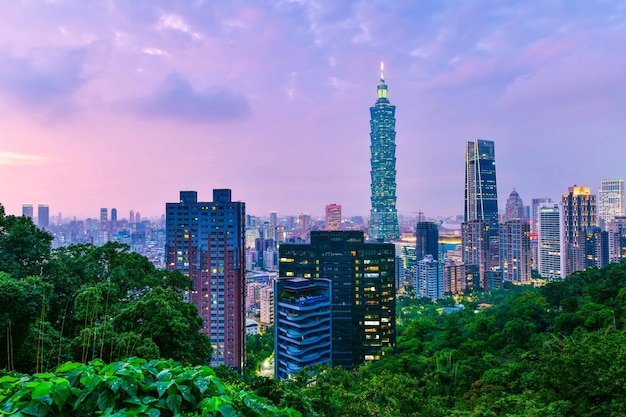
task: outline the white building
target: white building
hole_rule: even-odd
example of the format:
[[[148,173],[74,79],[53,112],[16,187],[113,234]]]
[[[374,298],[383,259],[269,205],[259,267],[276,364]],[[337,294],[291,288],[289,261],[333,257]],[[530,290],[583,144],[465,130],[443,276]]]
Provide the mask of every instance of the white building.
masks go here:
[[[539,273],[543,278],[556,279],[565,278],[565,258],[562,254],[562,247],[564,231],[563,216],[563,205],[556,203],[543,203],[539,205],[538,214],[538,269]]]
[[[598,220],[598,224],[604,231],[608,230],[609,223],[616,217],[624,216],[624,179],[605,179],[601,181],[601,185],[598,191],[598,210],[597,214]]]
[[[444,298],[443,273],[443,265],[441,262],[434,260],[432,255],[425,255],[424,259],[417,262],[417,266],[416,293],[421,297],[427,297],[433,300]]]

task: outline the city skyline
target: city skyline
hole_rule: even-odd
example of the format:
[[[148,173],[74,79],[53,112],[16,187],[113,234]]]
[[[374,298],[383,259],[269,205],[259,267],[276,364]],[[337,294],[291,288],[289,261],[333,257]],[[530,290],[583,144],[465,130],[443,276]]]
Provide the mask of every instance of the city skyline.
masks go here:
[[[258,4],[244,1],[225,4],[149,2],[70,3],[61,0],[6,3],[0,9],[6,21],[0,32],[0,168],[0,200],[8,214],[20,214],[22,204],[49,204],[51,215],[97,217],[101,207],[117,207],[121,217],[135,209],[145,218],[163,215],[163,203],[180,190],[193,189],[206,196],[214,188],[232,188],[234,200],[246,202],[249,213],[263,216],[276,209],[280,215],[307,212],[319,216],[330,201],[342,205],[345,217],[369,212],[369,110],[380,61],[384,61],[391,101],[397,106],[397,208],[401,216],[422,210],[427,216],[463,213],[463,144],[475,138],[493,139],[498,149],[498,183],[501,208],[512,188],[527,202],[543,196],[556,200],[572,183],[588,187],[595,193],[602,179],[625,177],[619,156],[625,149],[626,122],[622,116],[626,98],[626,63],[619,57],[626,35],[626,11],[618,0],[599,3],[511,3],[504,5],[481,1],[460,6],[426,2],[344,2],[280,1]],[[580,159],[583,148],[585,163],[571,163]]]

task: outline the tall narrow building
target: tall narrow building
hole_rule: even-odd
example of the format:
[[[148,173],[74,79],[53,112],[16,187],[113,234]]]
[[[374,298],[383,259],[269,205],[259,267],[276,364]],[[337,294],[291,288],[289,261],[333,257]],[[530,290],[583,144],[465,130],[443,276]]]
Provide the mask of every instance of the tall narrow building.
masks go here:
[[[242,371],[245,360],[245,203],[231,201],[231,189],[215,189],[213,193],[213,202],[198,202],[196,191],[181,191],[179,203],[166,203],[166,261],[167,269],[180,271],[191,279],[193,287],[191,292],[186,295],[187,300],[197,306],[199,315],[203,321],[203,332],[209,335],[213,349],[211,366],[225,365]]]
[[[483,221],[488,225],[489,239],[489,267],[498,266],[499,247],[498,242],[499,237],[498,226],[499,216],[496,178],[495,147],[493,141],[477,139],[467,142],[465,168],[465,175],[464,222],[478,220]]]
[[[568,188],[568,193],[562,196],[563,212],[563,233],[561,255],[565,257],[565,276],[569,277],[572,273],[586,268],[585,249],[586,229],[596,225],[596,196],[590,193],[589,187],[585,187],[573,186]]]
[[[390,104],[388,97],[388,88],[384,80],[383,67],[381,62],[381,75],[378,87],[378,97],[374,106],[370,108],[371,171],[371,207],[369,234],[369,240],[374,241],[385,242],[399,238],[399,230],[396,203],[396,161],[395,152],[396,148],[395,141],[396,134],[395,129],[395,106]]]
[[[416,245],[415,256],[418,261],[423,260],[426,255],[431,255],[436,262],[439,258],[438,254],[439,252],[438,238],[439,236],[437,223],[431,222],[418,222],[416,226],[416,231],[415,235],[416,239]]]
[[[563,205],[558,203],[551,203],[545,202],[539,204],[537,209],[538,253],[537,264],[539,273],[543,278],[550,279],[558,279],[565,278],[565,258],[562,252],[562,242],[564,233],[563,226]]]
[[[598,192],[598,210],[597,214],[598,220],[598,224],[604,231],[608,230],[609,224],[616,217],[624,216],[624,179],[607,179],[601,180],[601,185]]]
[[[39,204],[38,207],[38,217],[37,219],[38,227],[42,229],[47,229],[49,226],[49,205],[47,204]]]
[[[531,281],[531,258],[530,235],[530,226],[527,222],[520,219],[513,219],[505,222],[499,225],[500,241],[500,259],[502,275],[502,280],[518,284],[529,284]]]
[[[341,212],[341,205],[335,204],[334,203],[326,206],[325,209],[325,226],[326,230],[332,231],[336,231],[341,230],[341,223],[342,219]]]

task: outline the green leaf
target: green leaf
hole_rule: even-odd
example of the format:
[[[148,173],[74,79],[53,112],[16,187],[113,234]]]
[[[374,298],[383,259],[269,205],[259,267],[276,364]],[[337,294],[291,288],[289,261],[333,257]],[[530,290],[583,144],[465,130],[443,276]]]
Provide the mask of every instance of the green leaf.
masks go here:
[[[88,392],[92,392],[98,385],[102,380],[102,379],[99,375],[93,374],[89,374],[91,375],[85,375],[81,377],[80,382],[87,388]]]
[[[42,379],[49,379],[56,376],[54,373],[35,373],[34,375],[33,373],[33,378]]]
[[[124,391],[131,397],[137,397],[137,389],[138,387],[136,382],[134,381],[129,381],[125,379],[121,379],[121,386]]]
[[[176,394],[175,395],[171,395],[166,399],[166,403],[169,409],[175,414],[179,414],[182,402],[182,398],[180,395]]]
[[[50,406],[46,404],[41,402],[37,402],[37,403],[25,408],[21,410],[21,413],[38,417],[42,417],[46,415],[48,411],[49,407]]]
[[[156,383],[157,391],[159,395],[160,398],[173,383],[173,381],[160,381]]]
[[[158,399],[154,397],[150,396],[144,396],[141,400],[143,404],[150,404],[155,402],[159,400]]]
[[[74,370],[82,368],[84,365],[80,363],[76,362],[67,362],[57,367],[56,372],[58,374],[67,373]]]
[[[160,410],[156,408],[153,408],[149,410],[148,409],[147,413],[149,417],[159,417],[161,413],[161,411]]]
[[[38,397],[49,396],[50,390],[53,385],[53,383],[49,381],[43,381],[45,382],[40,382],[34,389],[31,394],[33,399]]]
[[[237,416],[237,412],[230,403],[223,402],[217,406],[217,411],[221,413],[224,417],[230,417]]]
[[[115,401],[118,395],[109,391],[105,391],[100,394],[98,398],[97,403],[99,410],[104,411],[115,406]]]
[[[193,381],[194,385],[199,389],[201,394],[205,394],[203,393],[210,387],[211,383],[211,382],[208,378],[204,377],[197,379]]]
[[[195,402],[195,398],[193,398],[193,396],[189,387],[185,385],[182,385],[176,384],[180,392],[185,400],[191,402]]]
[[[10,383],[15,382],[19,380],[19,378],[8,375],[5,376],[1,377],[0,378],[0,384],[5,383]]]
[[[57,384],[51,387],[51,393],[54,404],[60,409],[64,406],[66,402],[70,395],[70,390],[69,385]]]

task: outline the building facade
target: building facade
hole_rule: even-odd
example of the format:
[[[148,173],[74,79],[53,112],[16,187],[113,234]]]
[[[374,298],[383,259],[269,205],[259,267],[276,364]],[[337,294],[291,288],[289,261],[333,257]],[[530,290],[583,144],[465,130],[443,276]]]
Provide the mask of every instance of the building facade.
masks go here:
[[[211,366],[223,365],[242,370],[245,360],[245,203],[231,201],[231,189],[215,189],[213,193],[213,202],[198,202],[196,191],[181,191],[179,203],[166,203],[166,268],[180,271],[191,279],[193,288],[186,296],[187,301],[197,306],[199,315],[203,321],[203,332],[209,335],[213,348]]]
[[[489,232],[490,228],[488,222],[481,220],[471,220],[462,224],[462,258],[463,262],[466,266],[466,271],[471,278],[467,280],[467,288],[475,290],[483,290],[487,291],[491,289],[491,284],[489,280],[490,262],[490,237]]]
[[[598,224],[604,231],[608,230],[609,223],[616,217],[624,216],[624,179],[607,179],[601,180],[601,185],[598,191],[598,211],[597,209]]]
[[[439,233],[437,224],[433,222],[418,222],[416,226],[416,231],[415,235],[416,239],[416,246],[415,255],[418,260],[422,260],[427,255],[432,255],[434,260],[439,260]]]
[[[400,238],[396,202],[396,181],[395,106],[390,104],[388,97],[388,89],[384,79],[382,64],[381,65],[381,76],[378,88],[378,97],[374,106],[370,108],[370,138],[371,144],[370,148],[371,154],[371,207],[369,233],[368,239],[372,241],[386,242]]]
[[[586,268],[585,249],[586,228],[596,226],[596,196],[590,193],[590,189],[586,187],[573,186],[568,188],[568,193],[562,196],[563,212],[563,235],[561,252],[565,259],[565,277],[570,276],[572,273]]]
[[[331,280],[332,322],[332,348],[331,365],[351,368],[366,361],[379,359],[383,348],[395,348],[396,339],[395,324],[395,249],[393,244],[385,243],[365,243],[363,231],[312,231],[310,244],[282,244],[279,249],[279,276],[289,278],[299,277],[306,278],[325,278]]]
[[[443,264],[437,260],[432,255],[428,254],[423,257],[423,259],[417,262],[417,278],[415,287],[417,288],[417,296],[429,298],[435,300],[444,298],[444,279]]]
[[[331,281],[327,279],[315,278],[282,278],[275,281],[274,293],[276,293],[274,309],[276,313],[274,361],[275,367],[275,378],[281,380],[286,379],[303,368],[331,362],[332,347],[331,292]]]
[[[49,227],[49,205],[47,204],[39,204],[38,207],[38,214],[37,223],[39,228],[44,229],[48,229]]]
[[[503,221],[505,222],[513,220],[525,220],[525,207],[522,200],[517,191],[514,188],[507,200],[505,209],[505,213],[503,217]]]
[[[538,208],[538,257],[537,261],[538,271],[541,277],[548,279],[560,279],[565,278],[565,260],[562,254],[563,224],[563,205],[556,203],[541,203]]]
[[[500,258],[502,275],[502,279],[516,284],[529,284],[532,278],[531,271],[530,225],[525,221],[518,219],[508,221],[500,224],[499,232],[500,236]]]
[[[341,223],[342,219],[341,212],[341,205],[335,204],[330,204],[325,207],[325,229],[331,231],[336,231],[341,230]]]

